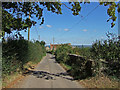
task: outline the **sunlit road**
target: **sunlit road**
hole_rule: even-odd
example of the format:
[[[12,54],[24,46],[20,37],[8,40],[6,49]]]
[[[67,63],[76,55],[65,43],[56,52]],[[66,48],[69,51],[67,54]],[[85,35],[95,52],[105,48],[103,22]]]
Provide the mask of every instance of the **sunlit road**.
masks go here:
[[[41,62],[38,65],[32,72],[29,76],[25,77],[22,81],[18,82],[15,86],[14,84],[14,88],[82,88],[82,86],[77,82],[73,80],[73,78],[68,75],[67,74],[63,68],[57,63],[56,64],[55,59],[53,55],[49,54],[47,54],[47,56],[43,58]]]

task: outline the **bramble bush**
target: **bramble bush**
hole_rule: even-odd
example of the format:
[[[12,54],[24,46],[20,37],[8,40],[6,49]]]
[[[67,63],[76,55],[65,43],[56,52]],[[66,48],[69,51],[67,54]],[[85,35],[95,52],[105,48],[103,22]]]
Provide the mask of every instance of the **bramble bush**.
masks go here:
[[[39,62],[44,55],[45,57],[46,51],[44,45],[41,45],[41,44],[37,42],[33,42],[22,39],[17,40],[16,38],[16,40],[8,39],[8,41],[7,42],[3,42],[2,47],[2,69],[3,79],[6,75],[10,75],[14,73],[15,72],[19,72],[23,71],[24,67],[23,67],[27,62],[31,61],[35,63]]]
[[[69,61],[69,57],[68,54],[71,53],[72,53],[72,47],[66,44],[64,44],[58,47],[57,48],[55,52],[55,55],[56,61],[60,63],[60,62],[67,63],[68,59]]]
[[[119,76],[120,72],[120,39],[118,39],[118,38],[115,34],[109,33],[107,35],[108,39],[106,40],[96,41],[92,46],[91,52],[94,56],[93,58],[98,65],[100,67],[98,67],[100,71],[100,68],[104,68],[103,69],[102,71],[106,74],[110,76],[115,76],[120,79],[120,74]],[[102,58],[102,62],[103,61],[106,63],[102,63],[101,60]],[[103,65],[100,65],[101,64]]]
[[[92,57],[90,50],[92,49],[89,47],[84,47],[84,46],[80,48],[78,47],[73,48],[73,53],[81,56],[87,59],[91,58],[91,55]]]
[[[120,74],[119,76],[120,70],[120,39],[118,39],[118,37],[111,33],[108,33],[107,35],[108,39],[106,40],[97,40],[97,41],[93,43],[91,48],[88,47],[87,49],[86,47],[78,48],[79,47],[73,48],[71,47],[66,45],[62,45],[58,48],[57,49],[55,53],[56,59],[59,62],[65,63],[65,64],[70,66],[71,68],[71,70],[69,70],[72,75],[73,76],[78,79],[80,79],[88,77],[92,75],[94,76],[95,75],[103,73],[109,76],[118,77],[116,78],[120,79]],[[73,60],[68,54],[68,53],[77,54],[84,58],[75,58],[74,56]],[[90,67],[90,69],[89,69],[85,67]],[[90,73],[87,72],[90,71]],[[92,64],[91,62],[92,60]]]

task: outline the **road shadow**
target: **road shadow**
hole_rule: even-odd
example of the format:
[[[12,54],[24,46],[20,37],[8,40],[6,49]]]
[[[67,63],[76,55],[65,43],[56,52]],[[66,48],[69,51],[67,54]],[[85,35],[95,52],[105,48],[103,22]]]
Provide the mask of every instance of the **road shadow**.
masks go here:
[[[45,71],[38,71],[30,70],[26,70],[28,71],[23,74],[26,75],[32,75],[36,77],[37,78],[43,78],[47,80],[51,80],[49,79],[54,80],[55,80],[55,77],[59,77],[69,80],[73,81],[74,79],[71,77],[66,77],[70,75],[66,72],[63,73],[63,72],[55,74],[54,73],[50,73]]]
[[[55,56],[54,56],[49,59],[55,59]]]
[[[48,60],[53,60],[54,63],[59,63],[55,60],[55,56],[53,56]]]

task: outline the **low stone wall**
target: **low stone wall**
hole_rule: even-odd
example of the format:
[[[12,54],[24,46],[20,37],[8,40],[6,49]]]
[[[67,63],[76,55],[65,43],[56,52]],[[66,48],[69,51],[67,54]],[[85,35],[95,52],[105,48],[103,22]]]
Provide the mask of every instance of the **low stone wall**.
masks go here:
[[[80,65],[81,68],[85,68],[85,73],[86,71],[87,76],[92,76],[92,67],[93,61],[91,60],[87,60],[83,57],[79,55],[74,54],[70,54],[68,55],[70,60],[69,61],[68,63],[72,65],[72,64],[76,65]]]

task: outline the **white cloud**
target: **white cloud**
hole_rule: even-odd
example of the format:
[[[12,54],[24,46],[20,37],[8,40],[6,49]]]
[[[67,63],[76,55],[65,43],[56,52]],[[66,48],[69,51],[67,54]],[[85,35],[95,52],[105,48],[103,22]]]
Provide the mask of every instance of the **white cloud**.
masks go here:
[[[83,29],[82,31],[87,32],[88,30],[87,29]]]
[[[70,30],[66,28],[65,30],[64,28],[64,31],[68,31]]]
[[[53,26],[49,25],[45,25],[50,28]]]
[[[42,26],[38,27],[41,29],[44,27]]]

